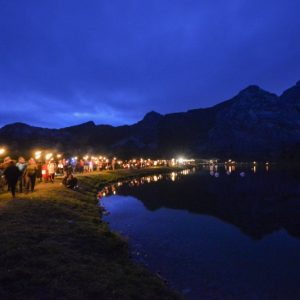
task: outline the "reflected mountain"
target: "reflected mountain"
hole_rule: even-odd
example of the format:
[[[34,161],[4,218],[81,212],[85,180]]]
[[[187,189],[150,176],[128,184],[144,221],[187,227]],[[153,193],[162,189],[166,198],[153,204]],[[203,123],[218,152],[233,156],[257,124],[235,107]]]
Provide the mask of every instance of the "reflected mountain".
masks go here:
[[[186,210],[192,213],[209,215],[236,226],[244,233],[253,239],[257,240],[278,230],[285,229],[290,235],[300,238],[300,173],[295,170],[273,170],[269,172],[265,170],[245,171],[245,177],[241,176],[241,170],[230,174],[223,169],[218,171],[217,176],[209,170],[202,169],[197,171],[188,170],[178,173],[174,173],[167,175],[156,175],[133,180],[123,183],[119,183],[103,190],[101,196],[111,193],[134,197],[140,200],[148,210],[156,210],[163,207],[173,209]]]

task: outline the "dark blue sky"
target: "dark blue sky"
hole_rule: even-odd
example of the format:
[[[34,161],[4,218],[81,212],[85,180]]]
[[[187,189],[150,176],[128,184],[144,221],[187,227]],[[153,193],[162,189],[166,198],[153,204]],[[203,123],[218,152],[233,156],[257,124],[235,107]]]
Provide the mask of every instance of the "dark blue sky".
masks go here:
[[[126,1],[122,0],[0,0],[0,126],[17,121],[45,127],[62,127],[91,120],[99,124],[105,123],[115,125],[135,123],[151,110],[166,113],[210,106],[232,97],[240,90],[251,84],[257,84],[265,89],[279,94],[300,79],[300,0],[183,0]]]

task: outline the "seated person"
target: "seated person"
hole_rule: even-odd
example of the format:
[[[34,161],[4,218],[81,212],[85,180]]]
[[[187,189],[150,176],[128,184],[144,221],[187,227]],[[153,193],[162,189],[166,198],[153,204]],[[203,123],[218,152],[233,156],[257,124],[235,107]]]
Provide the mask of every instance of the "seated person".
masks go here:
[[[66,187],[73,189],[77,189],[78,187],[77,185],[78,181],[76,177],[75,177],[71,174],[70,174],[67,179],[66,182]]]

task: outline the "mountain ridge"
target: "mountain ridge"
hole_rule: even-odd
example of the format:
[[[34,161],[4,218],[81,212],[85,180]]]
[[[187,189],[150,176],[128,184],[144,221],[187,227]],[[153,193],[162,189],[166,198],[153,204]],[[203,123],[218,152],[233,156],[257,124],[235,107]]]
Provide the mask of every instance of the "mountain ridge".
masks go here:
[[[0,144],[4,144],[17,153],[21,153],[21,148],[29,153],[36,147],[50,148],[69,153],[101,152],[113,155],[125,156],[146,155],[168,157],[179,155],[199,157],[212,157],[246,159],[279,159],[283,157],[293,158],[300,150],[300,80],[295,85],[285,91],[279,96],[264,90],[256,85],[251,85],[242,90],[232,98],[207,108],[197,108],[182,112],[163,114],[153,111],[148,112],[143,119],[131,125],[114,126],[108,125],[98,125],[91,121],[76,125],[58,129],[42,128],[19,122],[3,126],[0,130]]]

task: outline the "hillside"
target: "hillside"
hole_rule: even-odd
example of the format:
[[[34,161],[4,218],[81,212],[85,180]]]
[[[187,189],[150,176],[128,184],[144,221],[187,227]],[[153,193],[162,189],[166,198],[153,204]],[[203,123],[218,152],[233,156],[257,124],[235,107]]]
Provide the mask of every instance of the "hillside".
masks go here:
[[[97,125],[93,122],[89,122],[75,126],[58,129],[50,129],[35,127],[21,123],[8,124],[0,129],[0,144],[6,145],[15,155],[22,153],[29,155],[35,148],[53,149],[71,154],[102,153],[127,157],[137,155],[168,157],[179,155],[191,155],[197,157],[213,157],[243,159],[277,159],[286,157],[297,160],[300,153],[300,81],[297,84],[286,91],[280,96],[267,92],[257,86],[250,86],[240,92],[234,97],[210,108],[196,109],[185,112],[162,115],[156,112],[149,112],[142,120],[135,124],[115,127],[107,125]]]

